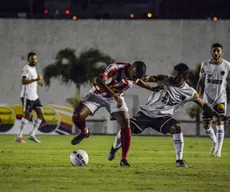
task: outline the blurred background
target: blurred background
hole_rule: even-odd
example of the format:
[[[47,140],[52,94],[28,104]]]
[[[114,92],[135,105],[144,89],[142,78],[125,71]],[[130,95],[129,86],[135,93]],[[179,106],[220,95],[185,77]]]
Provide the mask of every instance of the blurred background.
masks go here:
[[[170,74],[174,65],[180,62],[187,63],[192,70],[191,82],[193,87],[196,83],[201,62],[210,58],[211,45],[217,42],[222,43],[224,50],[224,58],[230,60],[230,38],[229,33],[230,25],[229,21],[230,17],[230,1],[224,0],[194,1],[184,0],[19,0],[0,0],[0,99],[0,134],[13,134],[17,133],[22,115],[22,111],[19,98],[21,87],[20,81],[22,68],[27,62],[27,53],[32,51],[38,54],[37,70],[44,75],[46,87],[38,90],[44,108],[47,125],[39,129],[39,134],[72,134],[76,131],[71,121],[73,105],[79,102],[79,98],[83,96],[89,91],[91,82],[107,65],[114,61],[133,62],[137,60],[143,60],[147,65],[148,74]],[[190,136],[203,136],[204,132],[202,128],[200,110],[191,103],[181,107],[175,117],[183,124],[185,135]],[[109,113],[102,109],[88,119],[88,125],[93,134],[115,134],[119,128],[115,122],[109,120]],[[140,106],[144,104],[151,92],[134,87],[126,92],[125,97],[130,110],[130,116],[134,115]],[[148,129],[144,134],[158,135],[155,131]],[[230,136],[230,131],[226,125],[226,136]]]

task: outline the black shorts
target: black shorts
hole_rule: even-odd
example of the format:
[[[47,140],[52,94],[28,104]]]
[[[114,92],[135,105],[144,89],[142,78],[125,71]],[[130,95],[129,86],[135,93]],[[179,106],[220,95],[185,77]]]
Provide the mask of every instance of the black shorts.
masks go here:
[[[33,101],[28,99],[25,100],[24,98],[21,98],[23,108],[23,112],[27,114],[29,114],[33,111],[31,110],[36,110],[36,108],[42,108],[41,102],[40,102],[39,98]]]
[[[130,122],[132,133],[139,134],[143,132],[146,128],[151,128],[155,130],[164,134],[170,133],[170,130],[173,125],[180,124],[175,119],[169,116],[155,118],[151,118],[147,116],[143,113],[142,112],[138,112],[137,114],[130,119]]]
[[[217,111],[220,115],[225,115],[226,113],[225,107],[226,109],[226,103],[224,102],[222,103],[220,103],[214,106],[213,109]],[[211,116],[204,112],[202,116],[202,117],[204,121],[208,121],[213,119],[213,116]]]

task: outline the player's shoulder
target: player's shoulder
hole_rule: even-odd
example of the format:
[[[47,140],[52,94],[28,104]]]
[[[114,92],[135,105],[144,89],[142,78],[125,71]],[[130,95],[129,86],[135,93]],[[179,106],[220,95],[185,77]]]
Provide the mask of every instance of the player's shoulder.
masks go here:
[[[185,90],[186,90],[191,93],[197,92],[196,91],[196,90],[186,82],[185,81],[185,85],[181,88]]]
[[[230,62],[224,59],[223,58],[223,63],[229,66],[230,66]]]
[[[23,69],[27,69],[31,67],[27,64],[23,66]]]
[[[203,61],[202,64],[203,68],[205,66],[207,66],[211,65],[211,59],[210,59]]]
[[[122,68],[128,68],[132,65],[130,63],[124,62],[116,62],[115,64],[119,69]]]

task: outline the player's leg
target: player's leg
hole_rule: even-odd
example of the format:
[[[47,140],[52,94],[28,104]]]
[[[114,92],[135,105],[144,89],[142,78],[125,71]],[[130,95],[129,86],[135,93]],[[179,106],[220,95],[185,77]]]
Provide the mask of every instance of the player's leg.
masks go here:
[[[214,155],[217,157],[221,157],[221,152],[223,144],[225,131],[224,130],[224,121],[220,121],[222,120],[218,118],[216,120],[216,132],[217,144],[216,151]],[[213,108],[220,114],[226,115],[224,114],[226,114],[226,110],[225,110],[226,108],[225,103],[220,103],[222,104],[219,104],[215,107]]]
[[[170,132],[173,136],[173,141],[176,154],[176,167],[182,167],[186,168],[187,166],[184,161],[183,158],[184,141],[182,129],[181,125],[178,123],[176,123],[170,127]]]
[[[34,141],[35,143],[39,143],[41,142],[37,139],[36,135],[35,137],[37,131],[40,126],[40,125],[44,120],[43,112],[42,111],[42,107],[41,103],[39,99],[35,100],[37,101],[34,101],[33,109],[36,113],[37,114],[37,118],[34,122],[33,128],[32,129],[30,133],[27,138],[28,139]]]
[[[103,101],[93,94],[89,93],[86,97],[84,97],[80,103],[75,107],[74,112],[72,118],[72,120],[75,125],[80,131],[81,133],[72,139],[71,143],[74,145],[78,144],[85,138],[89,137],[90,133],[89,129],[86,127],[86,123],[85,119],[90,115],[94,114],[101,106],[103,103]]]
[[[131,139],[131,130],[130,125],[129,116],[128,112],[124,111],[117,111],[119,112],[114,112],[113,115],[116,119],[121,128],[120,133],[121,146],[122,150],[122,155],[120,163],[121,166],[129,166],[131,165],[127,162],[127,158],[130,145]]]
[[[169,116],[167,116],[163,117],[155,118],[151,120],[151,124],[148,126],[155,130],[164,134],[165,134],[169,133],[173,135],[173,141],[175,149],[176,155],[176,167],[182,167],[186,168],[187,166],[184,161],[183,158],[184,140],[181,125],[173,118]]]
[[[130,122],[131,132],[135,134],[140,134],[147,126],[148,128],[147,122],[148,124],[148,120],[146,120],[146,116],[143,115],[143,113],[138,112],[135,116],[130,119]],[[116,136],[114,140],[114,143],[109,152],[108,156],[108,160],[110,160],[110,161],[114,159],[117,151],[120,149],[121,145],[121,131],[120,129]]]
[[[129,116],[128,112],[128,108],[126,103],[123,97],[121,95],[122,102],[122,106],[118,108],[117,106],[117,102],[113,99],[108,99],[105,106],[108,111],[117,121],[121,128],[121,132],[120,133],[121,137],[119,138],[121,139],[122,157],[120,162],[120,166],[130,166],[128,162],[127,161],[127,157],[130,145],[131,137],[131,132]]]
[[[203,116],[203,127],[205,132],[211,141],[213,145],[211,149],[211,155],[215,155],[216,154],[217,146],[217,139],[214,131],[212,127],[212,117],[211,117],[208,115],[204,113]]]
[[[23,131],[26,127],[29,121],[31,112],[32,110],[32,102],[29,100],[25,98],[21,98],[23,109],[24,116],[21,120],[21,123],[18,134],[17,135],[15,141],[21,143],[26,143],[24,139],[23,138]]]

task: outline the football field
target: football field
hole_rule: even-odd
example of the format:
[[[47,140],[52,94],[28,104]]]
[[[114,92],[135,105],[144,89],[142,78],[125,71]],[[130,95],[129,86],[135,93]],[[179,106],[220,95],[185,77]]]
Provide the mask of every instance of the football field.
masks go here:
[[[114,136],[91,136],[75,147],[69,143],[73,136],[37,136],[43,142],[39,145],[29,141],[25,144],[19,144],[14,141],[14,135],[0,135],[0,191],[5,192],[11,191],[16,192],[50,192],[65,191],[82,192],[87,191],[92,192],[119,191],[126,192],[142,191],[173,192],[188,192],[192,191],[196,192],[211,191],[215,192],[220,191],[230,191],[230,139],[226,138],[224,144],[221,158],[217,158],[211,157],[209,153],[211,146],[211,142],[206,138],[199,138],[185,137],[185,141],[184,158],[190,168],[175,168],[175,155],[172,137],[155,137],[133,136],[129,156],[130,168],[119,167],[119,163],[121,151],[119,151],[114,161],[111,162],[107,160],[107,154],[114,140]],[[89,163],[87,167],[73,167],[70,163],[69,158],[69,154],[76,149],[83,149],[89,154]]]

